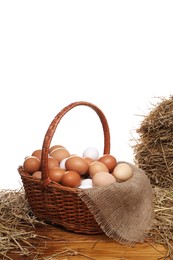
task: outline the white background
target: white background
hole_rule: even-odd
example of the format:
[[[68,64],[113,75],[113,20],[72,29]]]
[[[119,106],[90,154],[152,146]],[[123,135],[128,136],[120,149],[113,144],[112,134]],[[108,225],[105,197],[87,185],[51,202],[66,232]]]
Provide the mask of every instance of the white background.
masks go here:
[[[143,118],[139,115],[146,115],[152,105],[156,101],[155,97],[169,97],[173,92],[173,1],[123,1],[96,1],[92,0],[82,1],[36,1],[9,1],[0,1],[0,116],[1,124],[0,129],[0,189],[15,189],[21,186],[21,181],[17,169],[23,162],[25,156],[29,155],[36,149],[40,149],[47,129],[56,114],[65,106],[72,102],[82,100],[91,102],[100,107],[106,116],[109,124],[111,135],[111,152],[117,159],[132,162],[134,158],[131,139]],[[98,148],[101,155],[103,148],[103,139],[101,126],[95,112],[84,107],[80,107],[73,110],[66,115],[58,126],[51,144],[61,144],[66,146],[71,152],[80,154],[87,147],[92,145]]]

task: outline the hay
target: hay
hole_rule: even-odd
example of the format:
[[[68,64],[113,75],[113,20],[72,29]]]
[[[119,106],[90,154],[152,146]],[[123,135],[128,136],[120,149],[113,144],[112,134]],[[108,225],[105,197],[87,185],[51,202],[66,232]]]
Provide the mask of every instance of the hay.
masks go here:
[[[23,189],[18,190],[0,190],[0,255],[1,259],[12,259],[6,255],[13,249],[18,254],[26,256],[30,255],[34,250],[33,245],[29,243],[29,239],[38,237],[34,230],[34,225],[39,222],[34,216],[31,211],[27,202]]]
[[[173,95],[168,98],[160,97],[158,102],[152,106],[150,113],[146,117],[145,115],[140,127],[136,131],[139,137],[135,142],[137,142],[133,145],[134,153],[134,158],[135,164],[144,170],[151,180],[151,184],[166,188],[173,185]]]
[[[71,257],[76,256],[83,257],[85,259],[96,260],[96,259],[85,254],[79,252],[75,250],[67,248],[67,249],[64,250],[58,253],[56,253],[52,255],[47,257],[43,257],[42,259],[37,259],[40,260],[58,260],[60,256],[61,257],[66,256],[68,257],[69,256],[73,256]],[[64,260],[66,259],[70,259],[68,258],[64,258]]]
[[[4,190],[0,191],[0,198],[1,196],[0,205],[0,254],[3,258],[1,259],[10,259],[7,255],[11,250],[15,250],[16,254],[21,254],[27,256],[33,254],[37,254],[38,258],[33,259],[54,259],[55,255],[48,257],[39,257],[39,252],[35,252],[33,245],[28,242],[30,238],[39,238],[34,229],[36,222],[43,225],[45,224],[37,220],[31,212],[23,190],[22,189],[18,191]],[[173,242],[173,187],[165,189],[158,187],[153,187],[154,201],[154,205],[155,219],[154,224],[152,229],[148,235],[149,241],[151,240],[157,243],[165,245],[168,249],[168,254],[171,254],[173,251],[172,240]],[[64,253],[62,254],[69,253],[69,249],[67,253],[67,251],[60,252],[59,254]]]
[[[173,251],[173,187],[167,188],[163,188],[155,186],[153,189],[154,199],[154,211],[155,215],[153,228],[150,232],[150,234],[153,238],[156,243],[160,244],[167,245],[169,251]]]
[[[169,258],[173,260],[173,96],[168,97],[170,98],[158,97],[156,103],[151,105],[150,112],[145,117],[144,115],[139,128],[135,130],[138,136],[135,140],[133,137],[133,143],[132,147],[134,152],[134,161],[135,165],[144,170],[148,176],[153,187],[155,219],[153,227],[150,233],[156,243],[167,245]],[[168,255],[165,259],[167,259]]]

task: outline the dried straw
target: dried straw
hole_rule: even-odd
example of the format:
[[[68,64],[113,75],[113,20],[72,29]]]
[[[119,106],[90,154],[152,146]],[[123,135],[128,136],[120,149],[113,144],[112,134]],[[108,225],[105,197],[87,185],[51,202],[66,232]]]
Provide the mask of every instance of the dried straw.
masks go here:
[[[165,244],[168,248],[169,259],[173,259],[173,95],[168,98],[162,97],[157,97],[158,101],[154,104],[152,106],[148,115],[144,116],[139,127],[136,131],[138,138],[131,140],[136,143],[131,146],[134,150],[134,161],[136,165],[145,171],[149,178],[151,182],[153,189],[154,196],[155,216],[155,221],[151,234],[154,239],[156,243]]]
[[[32,244],[30,244],[28,240],[31,238],[36,238],[37,236],[34,230],[34,226],[38,221],[32,213],[30,209],[24,193],[23,189],[18,190],[0,190],[0,253],[1,259],[12,259],[6,255],[10,250],[15,250],[16,253],[28,256],[30,255],[34,248]]]
[[[159,101],[154,105],[152,105],[149,115],[145,116],[140,126],[136,131],[139,136],[139,138],[135,141],[135,145],[133,145],[134,153],[134,159],[136,164],[146,172],[150,179],[152,184],[162,187],[168,187],[173,185],[173,122],[173,95],[168,98],[162,97],[158,98]]]
[[[173,187],[165,188],[163,188],[156,186],[154,188],[153,186],[154,202],[154,210],[155,214],[154,223],[152,230],[151,229],[150,234],[153,238],[155,243],[166,245],[168,249],[169,254],[173,254]]]
[[[56,260],[60,258],[58,257],[68,256],[66,257],[71,256],[78,256],[82,257],[87,260],[88,259],[92,260],[96,260],[96,259],[85,254],[79,252],[75,250],[67,248],[67,249],[64,250],[58,253],[56,253],[50,256],[44,257],[41,259],[37,259],[40,260]],[[64,260],[66,259],[64,258],[63,258]],[[65,258],[68,259],[70,258]]]
[[[36,219],[31,212],[27,201],[23,189],[18,191],[8,190],[1,190],[0,193],[1,198],[0,205],[0,254],[3,258],[1,259],[10,259],[7,255],[10,251],[15,249],[16,254],[28,255],[32,254],[35,250],[34,246],[27,241],[31,238],[36,238],[38,237],[34,229],[33,229],[36,223],[44,224]],[[165,245],[168,249],[169,256],[173,251],[173,247],[172,243],[173,239],[173,187],[165,189],[160,187],[153,187],[155,219],[154,224],[152,229],[148,235],[154,242]],[[37,258],[33,259],[53,259],[59,255],[67,255],[73,252],[68,250],[58,253],[49,257],[39,257],[37,251]]]

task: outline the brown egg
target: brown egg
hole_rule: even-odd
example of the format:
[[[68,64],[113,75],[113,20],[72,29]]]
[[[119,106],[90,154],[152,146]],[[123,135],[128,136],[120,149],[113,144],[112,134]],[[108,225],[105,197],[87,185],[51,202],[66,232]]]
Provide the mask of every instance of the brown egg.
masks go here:
[[[64,174],[65,174],[65,170],[59,167],[54,167],[50,169],[49,172],[49,176],[52,181],[57,182],[59,183],[59,181],[60,183]]]
[[[42,175],[41,172],[42,171],[37,171],[33,173],[32,176],[34,179],[39,179],[40,180]]]
[[[115,157],[109,154],[105,154],[99,158],[98,161],[104,163],[107,167],[110,173],[111,172],[112,172],[116,165],[117,165],[117,161]]]
[[[83,157],[87,162],[89,166],[92,162],[94,162],[94,159],[87,157]]]
[[[70,156],[70,153],[64,148],[57,148],[53,150],[50,154],[50,156],[57,160],[59,163],[64,159]]]
[[[131,178],[133,174],[132,169],[127,163],[121,163],[117,165],[114,169],[112,173],[112,174],[118,182],[122,182],[127,180]]]
[[[48,157],[48,170],[49,170],[54,167],[59,167],[59,163],[56,161],[58,160],[56,160],[52,157]]]
[[[41,160],[41,158],[42,150],[40,149],[33,151],[32,156],[36,156],[37,158]]]
[[[23,165],[24,170],[30,174],[34,173],[35,172],[40,170],[40,160],[35,156],[29,156],[25,158]]]
[[[54,150],[58,148],[66,148],[64,146],[60,145],[54,145],[50,147],[49,150],[49,154]]]
[[[92,179],[93,186],[103,186],[111,184],[116,182],[116,181],[115,177],[111,174],[106,172],[99,172],[95,174]]]
[[[66,171],[62,178],[62,181],[61,182],[63,186],[71,187],[72,188],[76,188],[80,186],[81,182],[81,178],[80,174],[75,171]]]
[[[92,162],[89,166],[89,170],[88,171],[91,178],[97,173],[100,172],[109,172],[108,168],[107,167],[104,163],[96,161]]]
[[[70,157],[66,160],[65,165],[67,171],[75,171],[79,173],[81,175],[85,174],[88,170],[89,165],[88,165],[87,161],[82,157],[78,156],[76,156],[75,155]]]

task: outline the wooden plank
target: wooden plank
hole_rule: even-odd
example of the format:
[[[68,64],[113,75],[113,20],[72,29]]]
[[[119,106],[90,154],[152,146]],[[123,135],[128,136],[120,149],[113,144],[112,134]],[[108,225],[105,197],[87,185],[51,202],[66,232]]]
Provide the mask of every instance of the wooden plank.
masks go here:
[[[64,230],[61,228],[49,225],[45,226],[36,226],[36,233],[39,237],[37,239],[33,239],[29,242],[36,248],[38,255],[35,253],[25,259],[29,260],[43,259],[46,257],[55,255],[55,258],[51,259],[76,260],[82,260],[88,259],[97,260],[154,260],[163,259],[166,254],[167,250],[163,245],[158,245],[151,243],[146,242],[141,244],[137,244],[133,246],[122,245],[109,238],[104,234],[98,235],[88,235],[78,234]],[[12,252],[8,256],[15,260],[22,260],[26,258],[18,253]]]

